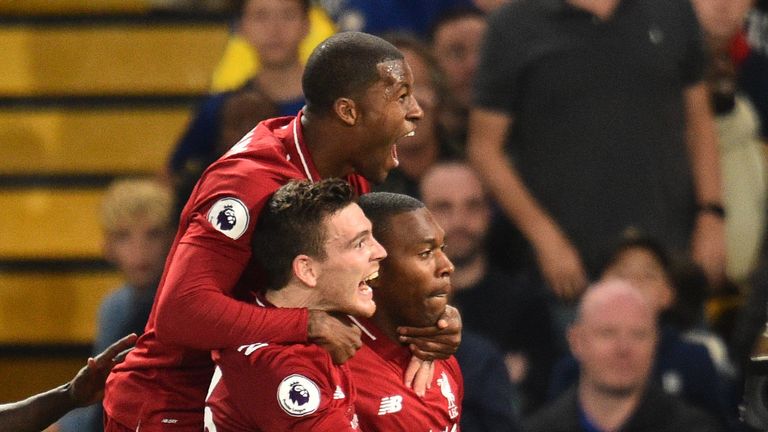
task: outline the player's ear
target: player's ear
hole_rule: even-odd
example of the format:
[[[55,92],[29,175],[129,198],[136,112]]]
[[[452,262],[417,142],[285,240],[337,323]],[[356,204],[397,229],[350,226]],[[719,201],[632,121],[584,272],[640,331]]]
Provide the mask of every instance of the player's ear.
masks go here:
[[[355,101],[349,98],[342,97],[336,99],[333,106],[334,111],[341,121],[350,126],[354,126],[359,115],[358,108],[356,105]]]
[[[317,284],[319,274],[316,261],[307,255],[297,255],[292,262],[292,269],[295,277],[297,277],[301,282],[310,287],[315,287]]]

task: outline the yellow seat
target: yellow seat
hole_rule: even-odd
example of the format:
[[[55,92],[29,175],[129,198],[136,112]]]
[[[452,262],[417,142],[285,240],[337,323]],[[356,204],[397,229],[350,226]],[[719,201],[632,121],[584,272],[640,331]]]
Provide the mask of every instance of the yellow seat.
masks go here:
[[[97,1],[81,0],[0,0],[0,13],[11,15],[37,15],[87,13],[95,14],[104,13],[144,13],[149,11],[150,5],[148,0],[101,0]]]
[[[5,356],[0,352],[0,369],[3,373],[2,378],[2,386],[0,386],[0,403],[17,401],[58,386],[70,380],[85,363],[87,357],[69,356],[62,357],[51,353],[39,356]]]
[[[103,193],[101,189],[88,189],[24,188],[22,189],[4,189],[0,194],[0,259],[61,258],[101,258],[102,235],[99,218],[100,206]]]
[[[128,107],[108,107],[110,108],[44,109],[0,109],[0,174],[80,174],[109,173],[156,173],[163,169],[173,147],[185,129],[191,113],[191,107],[177,107],[173,108],[153,107],[140,108]]]
[[[106,295],[112,290],[118,287],[122,280],[119,273],[112,271],[82,271],[52,272],[36,271],[25,272],[0,271],[0,344],[81,343],[91,344],[95,336],[98,306]]]
[[[53,26],[0,27],[0,43],[3,53],[0,63],[0,96],[69,95],[104,95],[167,94],[202,94],[207,92],[212,72],[224,49],[229,31],[226,23],[185,23],[154,25],[110,24],[77,25],[69,27]]]

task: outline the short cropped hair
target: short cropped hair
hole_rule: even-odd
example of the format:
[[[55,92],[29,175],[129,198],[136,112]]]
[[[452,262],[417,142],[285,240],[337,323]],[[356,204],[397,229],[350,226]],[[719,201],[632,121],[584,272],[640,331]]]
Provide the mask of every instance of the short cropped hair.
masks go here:
[[[388,192],[371,192],[360,197],[358,203],[367,217],[371,222],[373,226],[373,233],[374,237],[381,241],[385,241],[391,228],[391,218],[397,215],[420,209],[425,208],[425,204],[419,200],[408,195]]]
[[[266,272],[266,289],[271,290],[278,290],[288,283],[291,276],[293,259],[298,255],[305,254],[322,261],[327,257],[325,247],[327,234],[324,223],[327,218],[346,207],[355,201],[355,195],[351,187],[346,181],[339,179],[327,179],[316,183],[305,180],[294,180],[279,188],[270,198],[261,213],[254,232],[252,244],[253,256]]]
[[[380,79],[377,65],[383,62],[403,59],[403,54],[393,45],[379,37],[359,32],[340,32],[326,39],[311,54],[306,64],[302,80],[302,85],[306,103],[306,110],[318,115],[328,113],[337,99],[341,97],[357,98],[366,90]]]
[[[159,181],[150,179],[121,179],[115,181],[108,187],[102,200],[101,209],[101,218],[102,228],[108,233],[113,232],[125,224],[130,223],[140,218],[147,218],[159,226],[172,227],[172,219],[175,209],[172,191]]]

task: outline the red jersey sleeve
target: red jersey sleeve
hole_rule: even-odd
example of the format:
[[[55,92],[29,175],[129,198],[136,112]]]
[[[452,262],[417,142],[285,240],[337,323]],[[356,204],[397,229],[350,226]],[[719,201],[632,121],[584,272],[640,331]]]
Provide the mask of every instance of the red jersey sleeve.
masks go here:
[[[293,178],[302,178],[302,174],[286,160],[281,144],[261,145],[256,151],[246,147],[216,162],[204,173],[182,214],[179,231],[168,259],[156,302],[154,321],[157,338],[164,342],[196,349],[207,350],[236,346],[244,340],[261,340],[280,343],[301,343],[307,340],[308,312],[304,309],[275,309],[267,310],[232,298],[260,287],[247,285],[242,276],[259,272],[250,261],[253,229],[261,209],[274,191]],[[275,140],[269,136],[263,136],[264,141]]]

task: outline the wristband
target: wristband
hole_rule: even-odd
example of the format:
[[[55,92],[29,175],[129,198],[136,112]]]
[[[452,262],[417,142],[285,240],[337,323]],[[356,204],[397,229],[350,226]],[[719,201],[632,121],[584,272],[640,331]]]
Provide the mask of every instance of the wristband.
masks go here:
[[[708,213],[723,219],[725,218],[726,214],[725,210],[722,204],[715,202],[708,202],[706,203],[697,204],[697,212],[702,213]]]

